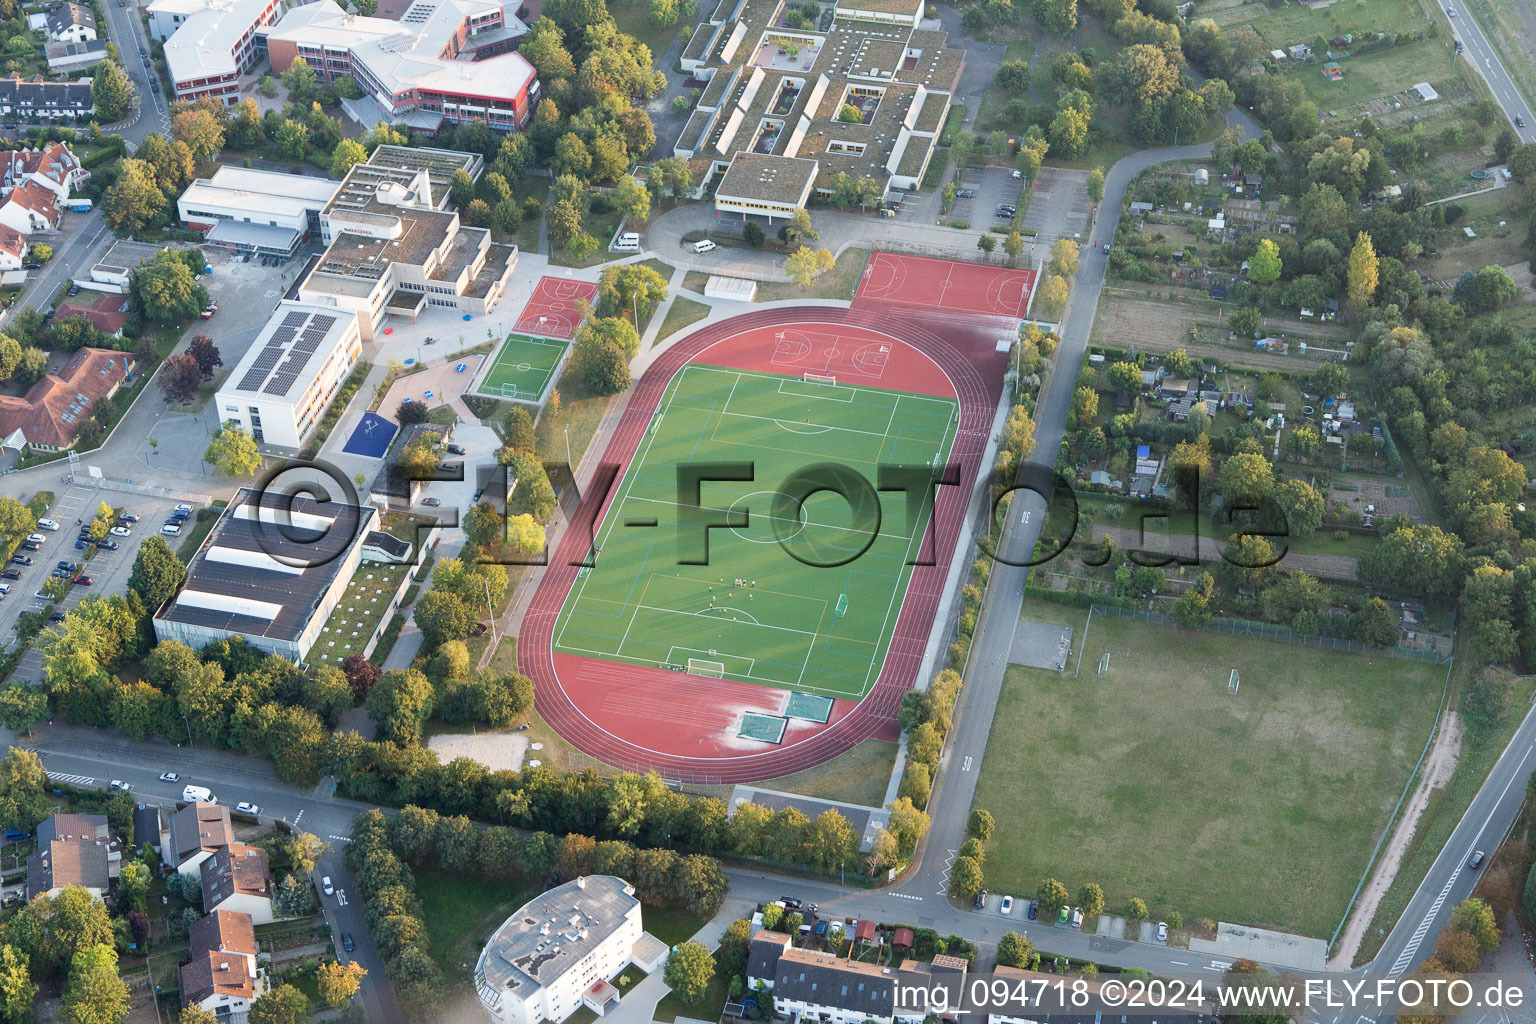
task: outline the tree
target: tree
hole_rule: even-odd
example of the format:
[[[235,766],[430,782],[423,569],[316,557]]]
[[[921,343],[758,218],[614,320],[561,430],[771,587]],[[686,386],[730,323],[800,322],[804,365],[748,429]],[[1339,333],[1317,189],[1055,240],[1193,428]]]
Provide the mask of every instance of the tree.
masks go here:
[[[678,994],[685,1002],[694,1003],[702,997],[715,973],[715,961],[707,947],[696,941],[690,940],[677,946],[670,954],[665,965],[663,978],[668,987]]]
[[[651,203],[651,197],[648,187],[632,175],[624,174],[618,180],[614,195],[614,205],[623,216],[632,221],[643,221],[649,218]]]
[[[361,980],[368,972],[357,963],[350,961],[346,963],[334,962],[323,963],[317,968],[316,975],[317,986],[320,997],[331,1009],[342,1009],[348,1004],[359,988]]]
[[[203,461],[213,465],[219,474],[235,478],[252,476],[261,468],[262,458],[252,435],[233,422],[229,422],[214,435],[203,456]]]
[[[118,976],[116,951],[114,945],[98,944],[76,951],[69,966],[69,978],[63,998],[63,1015],[68,1024],[118,1024],[127,1014],[129,1008],[127,987]]]
[[[1010,930],[1003,935],[997,944],[996,960],[999,965],[1028,970],[1033,969],[1038,965],[1039,957],[1032,944],[1028,938],[1015,931]]]
[[[97,64],[92,77],[92,99],[97,117],[103,122],[110,123],[124,119],[133,107],[136,96],[136,89],[130,78],[117,60],[110,56]]]
[[[1275,242],[1267,238],[1259,240],[1257,248],[1249,261],[1249,279],[1261,285],[1272,282],[1279,278],[1282,268],[1278,247]]]
[[[1429,524],[1399,526],[1378,541],[1376,545],[1359,563],[1360,577],[1367,581],[1408,588],[1431,597],[1450,596],[1459,584],[1461,569],[1463,544],[1460,538]]]
[[[32,1020],[33,1002],[38,989],[31,979],[27,957],[14,946],[0,943],[0,1021],[4,1024],[28,1024]]]
[[[546,541],[545,529],[529,514],[525,513],[509,517],[507,521],[507,545],[513,552],[525,556],[530,556],[544,549]]]
[[[988,810],[978,808],[972,810],[969,817],[966,833],[969,836],[980,839],[984,842],[990,838],[995,828],[995,820]]]
[[[993,81],[1005,95],[1023,95],[1027,93],[1030,83],[1030,68],[1028,63],[1020,59],[1012,59],[1001,62]]]
[[[1091,422],[1097,415],[1099,400],[1098,393],[1092,387],[1080,386],[1075,389],[1073,395],[1072,410],[1079,425]]]
[[[162,537],[153,534],[140,544],[128,582],[128,587],[139,595],[146,609],[156,609],[175,593],[185,578],[185,565]]]
[[[819,233],[814,227],[809,213],[803,206],[796,209],[784,226],[781,230],[781,234],[786,242],[792,242],[819,241]]]
[[[979,250],[985,255],[989,255],[996,249],[997,241],[994,235],[988,233],[978,237],[976,245]]]
[[[1078,269],[1080,257],[1079,248],[1076,242],[1068,238],[1060,238],[1052,246],[1049,266],[1050,272],[1063,278],[1070,278],[1075,275]]]
[[[1036,300],[1036,310],[1042,317],[1052,320],[1058,320],[1065,311],[1069,295],[1069,287],[1065,278],[1052,274],[1047,274],[1040,285]]]
[[[103,196],[103,215],[109,227],[116,231],[129,234],[139,232],[160,219],[166,207],[166,197],[157,184],[153,168],[143,160],[125,158],[119,162],[119,175]]]
[[[1077,0],[1033,0],[1032,7],[1034,16],[1045,30],[1059,36],[1067,36],[1077,27]]]
[[[50,812],[47,777],[36,753],[12,746],[0,764],[0,829],[11,829],[30,833]]]
[[[1497,265],[1488,265],[1475,272],[1469,271],[1463,274],[1455,289],[1455,295],[1470,312],[1489,312],[1514,300],[1519,294],[1519,289],[1504,267]]]
[[[207,288],[198,282],[187,262],[178,256],[173,249],[159,252],[154,259],[134,269],[130,276],[130,291],[145,319],[164,325],[176,325],[197,316],[208,304]]]
[[[1464,901],[1453,910],[1447,925],[1447,930],[1468,934],[1475,940],[1479,952],[1486,955],[1499,947],[1500,934],[1493,908],[1480,898],[1472,898]]]
[[[281,75],[280,79],[295,109],[306,109],[313,100],[318,87],[318,77],[316,73],[303,58],[295,58]]]
[[[1229,506],[1239,503],[1256,503],[1268,495],[1273,487],[1273,471],[1270,463],[1264,456],[1248,453],[1241,453],[1229,457],[1223,462],[1218,479],[1218,485]]]
[[[162,366],[158,375],[158,383],[168,402],[179,403],[189,402],[196,397],[199,386],[203,379],[201,371],[196,359],[190,354],[183,353],[169,357]]]
[[[975,858],[967,856],[958,856],[952,864],[949,877],[949,894],[963,901],[972,901],[980,891],[984,882],[983,870],[980,864]]]
[[[215,368],[223,365],[221,355],[219,351],[210,338],[202,334],[198,334],[193,337],[189,343],[187,353],[195,362],[203,379],[210,379]]]
[[[49,717],[47,694],[42,689],[16,684],[0,687],[0,724],[13,731],[29,733],[35,726]]]
[[[1041,910],[1048,914],[1055,912],[1068,903],[1070,895],[1064,884],[1053,878],[1046,878],[1037,887],[1036,898]]]
[[[1091,202],[1096,204],[1102,202],[1104,193],[1105,175],[1101,168],[1094,168],[1089,174],[1087,181],[1087,188]]]
[[[830,250],[802,247],[789,255],[785,261],[785,270],[791,280],[803,288],[832,269],[836,261]]]
[[[368,153],[361,143],[351,139],[343,139],[332,152],[330,167],[332,178],[342,179],[354,165],[366,162],[368,158]]]
[[[307,1024],[310,1019],[310,1009],[307,996],[297,988],[287,983],[271,989],[251,1004],[248,1016],[250,1024]]]
[[[1255,337],[1258,333],[1262,325],[1262,312],[1255,306],[1244,306],[1233,311],[1229,316],[1229,327],[1239,338],[1248,339]]]
[[[212,160],[224,146],[225,129],[222,118],[207,106],[194,106],[183,110],[173,117],[171,125],[171,138],[185,143],[199,160]]]
[[[1177,624],[1182,628],[1200,628],[1210,623],[1212,616],[1210,602],[1214,591],[1215,581],[1209,572],[1201,574],[1195,587],[1189,588],[1174,601],[1173,616]]]
[[[414,607],[413,618],[422,631],[424,640],[429,648],[434,648],[447,640],[462,639],[468,635],[476,620],[475,613],[456,595],[431,589],[419,599]]]
[[[640,316],[638,321],[630,321],[638,326],[666,298],[668,281],[650,267],[639,263],[607,267],[601,273],[599,282],[598,311],[601,317]],[[638,335],[635,335],[633,351],[629,349],[627,337],[620,346],[632,356],[638,352]]]
[[[492,209],[484,199],[475,198],[462,211],[461,218],[464,224],[471,227],[490,227],[492,220]]]
[[[1370,234],[1360,231],[1349,254],[1346,275],[1348,300],[1354,305],[1362,309],[1371,305],[1378,285],[1379,275],[1378,260]]]
[[[1510,125],[1504,124],[1498,133],[1494,143],[1494,151],[1497,158],[1501,161],[1507,161],[1521,143],[1518,136]]]
[[[1127,901],[1126,914],[1127,919],[1133,922],[1147,920],[1149,916],[1148,909],[1144,901],[1138,897],[1132,897]]]
[[[1098,884],[1089,882],[1082,885],[1077,898],[1077,904],[1086,916],[1092,916],[1102,913],[1105,907],[1104,895],[1102,889]]]
[[[599,395],[619,393],[628,388],[631,381],[629,358],[619,346],[587,324],[578,330],[567,369],[591,392]]]
[[[347,680],[349,688],[356,698],[363,698],[370,692],[382,674],[382,668],[360,654],[348,655],[341,664],[341,669]]]

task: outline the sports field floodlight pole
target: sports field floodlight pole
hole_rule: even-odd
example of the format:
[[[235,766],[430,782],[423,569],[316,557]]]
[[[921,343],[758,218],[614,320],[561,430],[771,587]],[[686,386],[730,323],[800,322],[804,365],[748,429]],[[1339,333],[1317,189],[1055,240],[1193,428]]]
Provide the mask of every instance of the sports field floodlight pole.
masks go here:
[[[575,469],[572,464],[571,453],[569,443],[569,425],[567,421],[563,426],[564,435],[567,452],[567,463],[568,469],[571,473],[574,481],[574,475]]]

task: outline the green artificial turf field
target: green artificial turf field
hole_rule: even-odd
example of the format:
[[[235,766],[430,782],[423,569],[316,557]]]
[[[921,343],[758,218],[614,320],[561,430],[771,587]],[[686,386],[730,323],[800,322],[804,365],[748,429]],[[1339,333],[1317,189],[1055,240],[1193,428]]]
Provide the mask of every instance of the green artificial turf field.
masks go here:
[[[946,458],[958,423],[953,399],[807,381],[798,378],[688,364],[670,383],[596,536],[596,567],[581,571],[554,626],[554,651],[763,684],[831,697],[861,698],[876,682],[931,515],[931,489],[921,488],[913,508],[902,490],[874,491],[883,466],[906,466],[923,473]],[[798,512],[783,490],[791,479],[817,465],[855,474],[869,485],[862,516],[844,498],[828,490],[806,491]],[[752,465],[752,480],[707,479],[700,484],[697,510],[679,489],[679,468],[725,462]],[[721,519],[728,508],[746,524],[706,529],[700,521]],[[707,542],[707,564],[686,564]]]
[[[495,398],[515,399],[533,402],[540,400],[568,346],[567,342],[543,339],[517,334],[509,334],[496,356],[494,363],[477,389],[480,394]]]

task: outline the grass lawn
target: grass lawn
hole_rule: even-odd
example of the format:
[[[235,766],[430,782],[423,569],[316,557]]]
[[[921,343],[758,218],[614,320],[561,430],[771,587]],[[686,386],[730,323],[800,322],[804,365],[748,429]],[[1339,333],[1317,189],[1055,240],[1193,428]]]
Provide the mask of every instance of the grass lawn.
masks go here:
[[[760,784],[764,788],[841,801],[866,806],[881,807],[895,759],[897,743],[870,739],[858,744],[855,748],[817,766],[783,777],[766,781]]]
[[[758,285],[755,301],[764,302],[786,299],[815,298],[844,299],[852,298],[871,253],[870,249],[857,247],[846,250],[837,258],[833,269],[815,280],[806,288],[790,282],[764,282]]]
[[[535,252],[539,251],[540,231],[543,217],[542,210],[539,217],[524,218],[515,237],[501,237],[497,231],[497,241],[514,242],[525,252]],[[520,203],[529,198],[537,198],[542,204],[545,200],[552,183],[550,178],[531,175],[526,175],[519,180],[513,183],[513,197]]]
[[[407,572],[405,565],[364,562],[348,584],[340,602],[326,621],[315,647],[320,662],[335,665],[354,653],[361,653],[369,640],[379,627],[385,610]]]
[[[679,944],[691,938],[709,921],[709,917],[693,913],[684,908],[669,906],[653,906],[647,903],[642,910],[644,929],[670,946]]]
[[[1463,718],[1464,729],[1455,770],[1446,788],[1433,791],[1396,875],[1363,938],[1354,960],[1358,965],[1375,956],[1385,937],[1405,910],[1409,900],[1463,816],[1493,766],[1508,744],[1536,690],[1536,681],[1530,676],[1517,677],[1512,706],[1515,710],[1493,728],[1476,730]],[[1453,690],[1464,692],[1472,671],[1471,662],[1466,659],[1455,664],[1452,679]],[[1451,703],[1455,707],[1457,696],[1453,693]]]
[[[711,311],[711,307],[683,296],[674,297],[657,335],[657,341],[662,340],[707,317]]]
[[[955,428],[954,401],[898,392],[812,383],[778,375],[689,365],[669,384],[645,445],[625,476],[594,541],[604,554],[598,565],[577,581],[554,627],[555,650],[630,664],[712,671],[716,676],[831,698],[861,698],[874,684],[911,572],[909,555],[925,529],[926,512],[904,514],[895,498],[878,515],[853,517],[845,500],[812,500],[797,508],[783,504],[760,481],[787,480],[804,464],[834,460],[848,471],[867,476],[878,463],[917,465],[946,458]],[[756,481],[711,481],[707,486],[711,506],[748,511],[751,523],[715,533],[707,547],[711,568],[689,566],[677,550],[655,544],[655,526],[676,520],[677,484],[669,468],[691,459],[723,458],[728,451],[732,458],[757,460]],[[839,569],[816,570],[835,549]],[[846,540],[851,529],[862,534],[863,544]]]
[[[649,258],[640,262],[639,265],[647,267],[653,270],[661,276],[664,281],[669,281],[677,268],[657,258]]]
[[[1445,39],[1431,39],[1351,58],[1341,64],[1344,77],[1339,81],[1330,81],[1324,76],[1320,65],[1311,65],[1286,73],[1285,77],[1300,80],[1307,95],[1322,111],[1339,110],[1382,96],[1391,95],[1422,81],[1441,82],[1458,76],[1457,59],[1451,46]]]
[[[717,1020],[721,1014],[728,995],[727,981],[717,972],[712,978],[705,992],[694,1002],[687,1002],[671,991],[658,1002],[653,1019],[662,1024],[670,1024],[680,1016],[701,1020]]]
[[[681,32],[692,33],[693,25],[681,21],[669,26],[658,26],[652,23],[649,17],[650,5],[644,0],[616,0],[609,9],[620,31],[631,35],[650,48],[654,59],[659,63],[671,42]]]
[[[592,255],[583,260],[575,260],[563,245],[551,243],[550,265],[578,268],[592,267],[619,259],[622,254],[609,252],[608,246],[623,216],[615,209],[600,213],[594,208],[583,220],[584,231],[599,240],[600,246]]]
[[[184,564],[189,561],[213,527],[219,517],[219,510],[210,508],[199,509],[192,518],[190,529],[181,540],[177,549],[178,556]]]
[[[1145,898],[1156,919],[1172,912],[1327,937],[1336,926],[1430,732],[1441,697],[1446,669],[1434,665],[1293,646],[1096,615],[1083,647],[1083,677],[1016,666],[1008,670],[974,805],[991,810],[1001,824],[988,851],[988,882],[993,891],[1033,892],[1042,877],[1054,876],[1073,889],[1090,880],[1103,886],[1111,909],[1133,896]],[[1024,617],[1081,626],[1082,611],[1030,601]],[[1098,677],[1094,668],[1105,651],[1113,654],[1108,676]],[[1228,694],[1229,670],[1240,671],[1240,694]]]
[[[518,879],[496,879],[424,868],[414,870],[417,895],[421,903],[432,957],[451,986],[470,985],[475,964],[486,940],[510,913],[538,893],[538,887]]]
[[[704,271],[689,270],[685,275],[682,289],[702,293],[711,275]]]
[[[1217,20],[1225,26],[1246,24],[1258,33],[1269,48],[1283,47],[1298,42],[1312,42],[1315,37],[1349,34],[1359,35],[1379,31],[1393,34],[1422,28],[1425,20],[1420,10],[1396,0],[1339,0],[1330,6],[1315,9],[1299,4],[1274,7],[1257,1],[1216,14]]]
[[[578,467],[614,396],[608,395],[592,395],[573,377],[567,372],[556,383],[562,399],[559,415],[551,416],[546,408],[537,425],[537,448],[539,456],[551,460],[563,460],[567,454],[566,442],[568,436],[570,461]]]

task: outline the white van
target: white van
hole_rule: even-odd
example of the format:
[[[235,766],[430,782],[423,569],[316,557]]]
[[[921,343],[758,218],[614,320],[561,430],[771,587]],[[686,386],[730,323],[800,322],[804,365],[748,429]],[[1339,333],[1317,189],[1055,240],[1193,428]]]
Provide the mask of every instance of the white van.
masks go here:
[[[161,534],[174,537],[179,536],[180,530],[179,526],[172,524],[166,524],[161,527],[160,532]]]
[[[33,543],[41,545],[46,542],[46,538],[40,534],[35,533],[27,536],[27,541]]]
[[[695,254],[700,254],[709,252],[715,250],[717,247],[716,243],[711,240],[705,239],[693,244],[692,249]]]
[[[0,596],[8,594],[10,590],[10,583],[0,583]]]
[[[183,789],[182,799],[186,802],[195,802],[218,803],[216,799],[208,788],[194,785],[188,785]]]
[[[639,252],[641,247],[638,233],[632,232],[627,232],[620,235],[613,246],[613,251],[620,252]]]
[[[38,528],[52,532],[57,532],[60,528],[60,524],[56,521],[47,518],[43,518],[38,520],[37,524]]]

